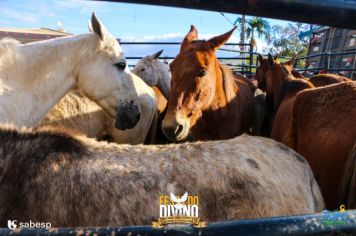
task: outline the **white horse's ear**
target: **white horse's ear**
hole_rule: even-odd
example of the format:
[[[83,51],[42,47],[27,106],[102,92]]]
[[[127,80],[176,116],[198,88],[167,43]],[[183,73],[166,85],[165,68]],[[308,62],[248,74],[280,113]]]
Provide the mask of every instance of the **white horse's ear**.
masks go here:
[[[93,32],[97,34],[100,38],[101,40],[105,40],[109,33],[105,27],[99,20],[96,16],[95,12],[93,12],[91,19],[91,24]]]
[[[155,53],[150,56],[152,59],[158,59],[161,54],[162,54],[163,50],[163,49]]]
[[[88,28],[89,32],[94,33],[91,22],[89,20],[88,22]]]

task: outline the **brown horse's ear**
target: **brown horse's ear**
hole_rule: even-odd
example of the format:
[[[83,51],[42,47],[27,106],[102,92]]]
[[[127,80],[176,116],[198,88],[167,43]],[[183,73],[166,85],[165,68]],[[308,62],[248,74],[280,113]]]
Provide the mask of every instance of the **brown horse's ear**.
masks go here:
[[[297,55],[294,55],[290,60],[284,63],[285,64],[290,66],[294,66],[292,65],[296,62],[295,61]]]
[[[264,60],[263,62],[263,56],[261,54],[257,54],[257,57],[260,64],[263,64]]]
[[[279,55],[277,53],[274,57],[274,60],[277,60]]]
[[[236,25],[233,29],[226,33],[212,38],[209,41],[211,44],[214,50],[216,50],[220,47],[226,43],[231,36],[234,31],[237,27]]]
[[[268,55],[268,63],[270,68],[274,63],[275,61],[273,57],[269,52]]]
[[[187,34],[183,40],[182,44],[181,45],[181,50],[188,46],[192,41],[197,39],[198,38],[198,34],[197,30],[194,25],[191,25],[190,31]]]

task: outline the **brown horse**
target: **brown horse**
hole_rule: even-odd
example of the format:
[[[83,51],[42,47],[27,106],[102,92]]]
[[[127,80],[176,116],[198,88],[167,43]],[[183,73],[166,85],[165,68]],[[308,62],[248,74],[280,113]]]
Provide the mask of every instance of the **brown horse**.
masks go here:
[[[306,158],[309,163],[320,186],[328,209],[335,209],[337,206],[337,196],[342,175],[345,173],[345,162],[356,139],[356,130],[354,124],[354,117],[356,117],[356,84],[352,82],[336,84],[315,89],[309,81],[301,79],[293,78],[290,67],[284,67],[279,63],[274,63],[269,70],[269,76],[274,75],[273,79],[278,75],[284,75],[284,78],[279,78],[278,81],[284,81],[276,94],[275,107],[277,111],[274,118],[271,136],[274,139],[285,144],[294,149]],[[267,82],[273,78],[267,77]]]
[[[258,55],[259,66],[256,71],[256,78],[258,82],[258,88],[266,92],[266,108],[265,115],[261,129],[263,136],[269,137],[271,132],[274,115],[277,109],[276,106],[277,94],[284,80],[288,79],[292,79],[303,78],[298,72],[293,69],[293,65],[295,60],[295,56],[285,63],[281,63],[276,56],[274,57],[270,54],[268,54],[268,59],[264,59],[259,53]],[[273,68],[272,72],[269,68]]]
[[[254,87],[252,83],[246,79],[242,78],[235,78],[230,70],[220,64],[215,55],[216,50],[226,42],[232,34],[235,28],[228,32],[219,36],[214,37],[209,40],[197,40],[197,29],[192,25],[190,31],[183,40],[181,47],[180,52],[170,65],[172,76],[171,92],[169,97],[168,108],[163,124],[163,129],[167,137],[173,141],[179,141],[185,138],[190,131],[194,140],[206,140],[227,139],[240,135],[249,129],[254,123],[255,110],[253,97]]]
[[[337,202],[337,195],[343,174],[347,174],[352,175],[352,173],[345,173],[353,170],[354,167],[345,168],[345,164],[356,139],[356,128],[355,124],[356,110],[356,83],[352,82],[344,82],[336,84],[322,87],[315,89],[302,91],[297,95],[294,106],[293,119],[293,148],[307,159],[312,169],[321,189],[328,209],[334,209],[338,207]],[[347,202],[342,203],[347,205]]]
[[[260,54],[257,54],[257,58],[259,63],[259,65],[256,70],[256,78],[258,83],[257,87],[263,91],[265,91],[266,76],[269,69],[271,60],[275,61],[279,58],[278,57],[277,55],[273,56],[270,54],[268,54],[268,58],[270,58],[271,59],[263,58],[264,57]],[[304,76],[299,73],[299,72],[292,68],[292,70],[291,71],[293,76],[297,78],[305,78]],[[294,65],[294,59],[292,62],[293,62]],[[294,58],[295,58],[294,56],[291,60]]]

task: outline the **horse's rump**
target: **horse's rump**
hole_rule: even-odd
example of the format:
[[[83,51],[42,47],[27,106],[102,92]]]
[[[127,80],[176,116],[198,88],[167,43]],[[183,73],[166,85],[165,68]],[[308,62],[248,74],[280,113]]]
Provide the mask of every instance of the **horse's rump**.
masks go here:
[[[352,82],[344,82],[319,88],[306,90],[299,93],[295,101],[293,114],[293,129],[292,138],[294,143],[293,148],[307,159],[321,188],[323,194],[328,208],[333,209],[336,207],[337,195],[341,178],[344,173],[345,163],[348,156],[356,139],[356,128],[354,119],[356,116],[356,84]]]

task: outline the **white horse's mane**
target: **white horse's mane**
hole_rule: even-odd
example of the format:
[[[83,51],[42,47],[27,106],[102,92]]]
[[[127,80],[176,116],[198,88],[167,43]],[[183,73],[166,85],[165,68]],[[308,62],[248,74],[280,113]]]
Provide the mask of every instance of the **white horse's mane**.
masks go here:
[[[13,62],[15,58],[16,60],[19,56],[19,52],[18,54],[17,46],[21,43],[20,42],[12,38],[4,38],[0,40],[0,67],[1,69],[2,65],[11,65]]]

